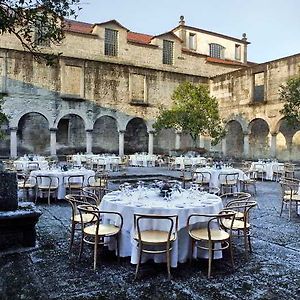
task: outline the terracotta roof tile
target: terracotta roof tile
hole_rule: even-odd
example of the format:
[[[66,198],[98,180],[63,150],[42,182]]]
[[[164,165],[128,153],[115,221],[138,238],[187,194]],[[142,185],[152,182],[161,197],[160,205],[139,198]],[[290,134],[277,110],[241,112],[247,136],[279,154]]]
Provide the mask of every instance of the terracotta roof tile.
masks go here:
[[[236,61],[229,60],[225,59],[221,59],[213,57],[207,57],[206,60],[207,62],[218,63],[222,64],[235,65],[245,65],[244,63]]]
[[[94,25],[87,23],[71,20],[65,20],[65,30],[67,31],[81,33],[91,33],[92,31],[92,26]]]
[[[148,44],[150,43],[153,36],[145,34],[133,32],[128,32],[127,35],[128,42],[129,41],[144,44]]]

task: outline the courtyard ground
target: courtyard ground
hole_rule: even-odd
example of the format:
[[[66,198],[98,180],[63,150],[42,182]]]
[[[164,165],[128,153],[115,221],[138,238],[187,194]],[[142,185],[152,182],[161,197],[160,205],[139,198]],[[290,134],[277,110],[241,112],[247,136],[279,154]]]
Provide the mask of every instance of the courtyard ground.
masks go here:
[[[128,258],[123,258],[119,265],[113,253],[106,251],[102,252],[96,273],[92,269],[92,251],[88,249],[84,253],[82,261],[77,262],[78,242],[70,255],[68,250],[69,242],[70,206],[62,200],[48,206],[45,202],[37,205],[43,213],[37,226],[38,246],[30,251],[0,255],[0,299],[58,299],[62,300],[73,299],[212,299],[300,299],[300,217],[294,212],[290,222],[286,213],[279,218],[280,204],[280,187],[278,183],[265,181],[257,183],[257,196],[258,208],[253,211],[252,218],[253,229],[252,234],[253,253],[246,259],[241,241],[236,241],[234,251],[236,269],[232,270],[226,259],[214,261],[213,266],[212,278],[207,280],[207,260],[194,261],[191,267],[188,263],[178,265],[177,269],[172,269],[172,281],[167,281],[166,265],[161,265],[148,263],[142,266],[140,279],[134,281],[135,266],[131,265]],[[132,168],[128,174],[180,174],[159,168]],[[117,186],[111,185],[112,189]]]

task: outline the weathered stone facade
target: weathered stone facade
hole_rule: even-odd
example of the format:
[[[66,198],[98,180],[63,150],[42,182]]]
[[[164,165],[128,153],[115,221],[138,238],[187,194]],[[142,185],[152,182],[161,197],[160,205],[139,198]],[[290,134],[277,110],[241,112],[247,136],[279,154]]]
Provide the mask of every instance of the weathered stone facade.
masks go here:
[[[49,67],[33,60],[31,55],[23,50],[14,37],[7,35],[0,36],[0,92],[4,96],[5,102],[3,107],[9,118],[7,126],[11,136],[0,143],[0,154],[15,156],[27,153],[55,154],[81,152],[112,152],[121,154],[142,151],[161,153],[176,148],[190,145],[191,140],[184,135],[168,130],[163,131],[158,135],[154,135],[152,125],[161,105],[170,106],[172,91],[183,81],[208,84],[212,94],[218,98],[222,116],[230,130],[219,149],[228,155],[249,157],[253,158],[275,156],[286,159],[296,159],[300,136],[295,128],[293,135],[286,127],[279,112],[282,106],[278,98],[278,87],[292,76],[299,74],[300,55],[252,66],[247,63],[247,42],[245,37],[241,40],[187,26],[181,21],[180,25],[171,31],[157,36],[152,36],[130,32],[115,20],[93,25],[72,21],[66,32],[66,37],[61,46],[54,46],[54,51],[64,52],[56,65]],[[116,56],[105,55],[105,31],[108,28],[118,33],[118,52]],[[172,43],[173,51],[172,64],[163,64],[164,44],[166,40]],[[210,43],[223,44],[224,57],[218,58],[209,56]],[[200,146],[210,147],[209,138],[200,136]],[[206,46],[200,42],[206,39]],[[234,55],[237,48],[241,52]]]

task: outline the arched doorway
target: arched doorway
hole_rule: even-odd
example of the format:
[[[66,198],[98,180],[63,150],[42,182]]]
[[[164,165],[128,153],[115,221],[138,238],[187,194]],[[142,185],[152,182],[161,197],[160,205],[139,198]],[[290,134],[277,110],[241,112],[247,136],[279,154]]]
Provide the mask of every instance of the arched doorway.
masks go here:
[[[154,141],[154,153],[163,154],[169,154],[170,150],[174,150],[175,148],[175,146],[176,134],[174,129],[163,129],[158,132],[160,133],[155,134]]]
[[[96,121],[94,125],[93,132],[93,153],[118,153],[118,128],[116,120],[112,117],[108,116],[103,116],[96,120]]]
[[[233,157],[236,158],[240,158],[243,156],[244,144],[244,137],[242,127],[241,125],[238,121],[232,120],[227,123],[226,128],[227,131],[226,136],[226,152],[227,156]]]
[[[34,112],[28,113],[22,116],[18,124],[17,136],[18,146],[18,155],[22,155],[26,154],[31,153],[42,155],[48,155],[50,152],[50,136],[49,125],[48,121],[45,116],[39,113]]]
[[[124,136],[124,150],[125,154],[131,154],[137,152],[147,152],[148,150],[148,138],[147,127],[144,120],[140,118],[132,118],[128,123],[126,127],[125,135]]]
[[[259,118],[252,120],[249,125],[249,156],[254,159],[265,158],[269,158],[270,156],[269,135],[269,127],[268,123],[264,120]]]
[[[80,152],[85,153],[86,151],[86,138],[85,125],[83,120],[80,116],[73,114],[68,114],[60,119],[58,123],[57,130],[57,154],[72,154]]]
[[[1,134],[0,143],[0,156],[10,156],[10,137],[9,124],[8,120],[7,120],[3,122],[0,127],[0,136]]]

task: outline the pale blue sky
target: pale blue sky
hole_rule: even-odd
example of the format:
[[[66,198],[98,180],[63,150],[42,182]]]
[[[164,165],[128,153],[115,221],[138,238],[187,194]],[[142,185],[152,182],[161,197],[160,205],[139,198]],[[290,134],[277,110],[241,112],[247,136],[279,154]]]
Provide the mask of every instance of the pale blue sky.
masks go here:
[[[200,0],[112,0],[108,1],[98,0],[82,0],[82,9],[79,13],[78,20],[93,23],[106,21],[111,19],[115,19],[132,31],[155,35],[168,31],[178,25],[180,15],[185,15],[186,25],[200,28],[239,38],[241,38],[243,32],[247,33],[248,39],[251,43],[248,52],[248,60],[256,62],[264,62],[298,53],[300,53],[300,0],[210,0],[208,1]]]

